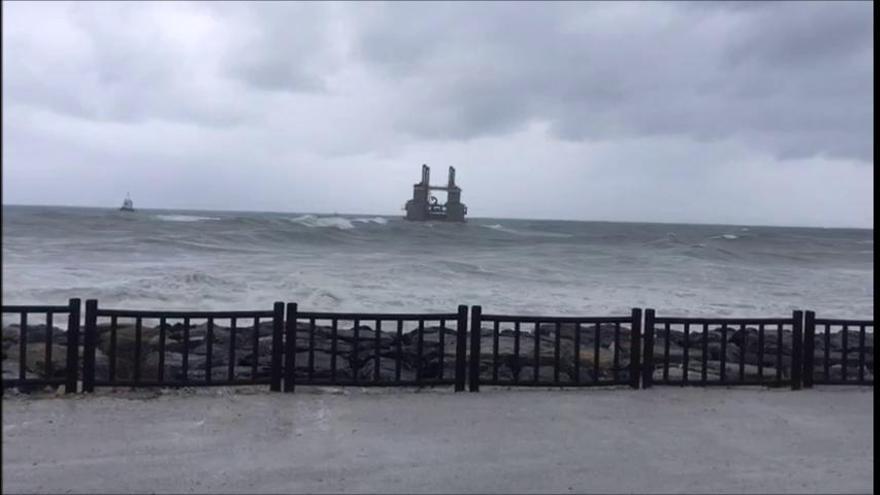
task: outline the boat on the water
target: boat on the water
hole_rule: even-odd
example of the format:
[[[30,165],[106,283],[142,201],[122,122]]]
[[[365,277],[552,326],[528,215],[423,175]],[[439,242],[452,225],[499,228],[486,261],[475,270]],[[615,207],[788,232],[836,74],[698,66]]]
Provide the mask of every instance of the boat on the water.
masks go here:
[[[133,203],[128,193],[127,193],[126,197],[121,208],[120,207],[120,211],[128,211],[132,212],[135,211],[133,207]]]

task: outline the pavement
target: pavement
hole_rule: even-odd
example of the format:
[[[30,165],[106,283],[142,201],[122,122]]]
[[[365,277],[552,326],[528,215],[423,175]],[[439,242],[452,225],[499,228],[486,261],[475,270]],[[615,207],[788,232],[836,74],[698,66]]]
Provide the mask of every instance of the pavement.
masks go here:
[[[813,390],[657,387],[647,390],[613,389],[567,390],[483,390],[479,393],[455,393],[445,390],[299,389],[294,395],[249,389],[213,389],[149,392],[102,392],[92,396],[5,395],[3,399],[2,487],[3,493],[291,493],[596,493],[868,493],[873,491],[873,387],[818,387]]]

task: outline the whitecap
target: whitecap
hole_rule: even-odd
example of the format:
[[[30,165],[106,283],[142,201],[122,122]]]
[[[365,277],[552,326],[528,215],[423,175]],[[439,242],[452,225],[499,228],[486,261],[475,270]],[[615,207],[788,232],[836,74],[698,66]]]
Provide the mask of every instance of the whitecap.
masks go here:
[[[351,220],[352,222],[365,223],[372,223],[382,225],[388,224],[388,219],[381,217],[373,217],[371,218],[356,218]]]
[[[335,228],[343,230],[353,229],[355,227],[350,220],[342,217],[318,217],[314,215],[304,215],[290,220],[291,221],[310,228]]]
[[[220,220],[220,218],[214,217],[208,217],[188,215],[179,215],[174,214],[170,215],[156,215],[155,218],[165,221],[182,222],[214,221]]]

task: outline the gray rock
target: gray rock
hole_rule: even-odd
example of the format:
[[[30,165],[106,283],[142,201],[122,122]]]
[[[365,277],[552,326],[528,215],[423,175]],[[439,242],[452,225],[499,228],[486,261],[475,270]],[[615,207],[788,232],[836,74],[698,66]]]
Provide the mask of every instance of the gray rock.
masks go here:
[[[67,347],[59,345],[51,345],[51,363],[50,370],[47,370],[47,363],[45,357],[45,351],[46,347],[44,343],[29,343],[26,349],[26,366],[28,370],[41,377],[45,378],[66,376],[67,364]],[[46,373],[51,370],[51,374]]]

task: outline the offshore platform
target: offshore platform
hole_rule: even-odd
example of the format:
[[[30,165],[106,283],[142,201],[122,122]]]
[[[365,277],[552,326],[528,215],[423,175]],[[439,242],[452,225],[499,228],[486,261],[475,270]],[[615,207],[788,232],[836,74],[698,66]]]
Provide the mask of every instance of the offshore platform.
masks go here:
[[[448,182],[446,186],[430,186],[430,168],[423,163],[421,181],[413,186],[413,198],[406,203],[405,207],[407,220],[416,221],[436,221],[465,222],[465,217],[468,208],[460,201],[461,190],[455,183],[455,168],[450,166],[449,169]],[[429,193],[436,190],[447,192],[447,200],[446,204],[440,204],[437,198]]]

